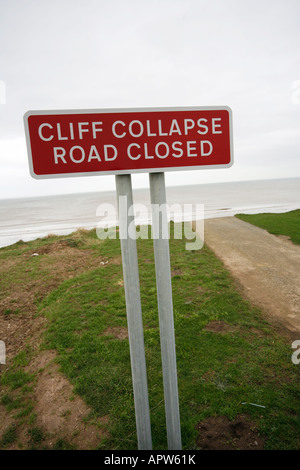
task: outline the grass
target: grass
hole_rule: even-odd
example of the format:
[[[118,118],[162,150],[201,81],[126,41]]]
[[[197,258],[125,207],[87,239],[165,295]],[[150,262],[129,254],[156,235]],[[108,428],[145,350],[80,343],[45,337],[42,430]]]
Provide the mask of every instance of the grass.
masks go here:
[[[300,244],[300,209],[280,214],[272,213],[266,213],[250,215],[246,214],[237,214],[236,217],[266,230],[270,233],[276,235],[284,235],[289,237],[293,243]]]
[[[240,415],[245,415],[257,425],[259,432],[266,437],[265,449],[299,449],[299,402],[300,396],[299,367],[291,362],[292,348],[263,317],[260,311],[243,298],[233,280],[219,259],[205,246],[199,251],[185,251],[185,241],[170,238],[170,245],[178,378],[183,449],[197,449],[198,423],[211,416],[224,416],[231,420]],[[108,263],[101,266],[88,268],[68,279],[63,280],[46,295],[36,300],[37,314],[47,319],[43,348],[56,350],[61,370],[74,386],[74,391],[86,401],[94,417],[109,415],[109,432],[99,445],[99,449],[136,449],[137,445],[128,338],[120,339],[113,333],[114,329],[126,329],[126,314],[121,264],[113,261],[120,257],[120,240],[98,240],[94,230],[81,237],[80,250],[89,249],[96,256],[104,256]],[[138,240],[141,293],[153,444],[154,449],[167,449],[159,331],[152,240]],[[26,352],[19,352],[11,366],[7,368],[0,378],[3,389],[2,405],[13,412],[19,411],[19,418],[30,420],[30,445],[42,445],[44,434],[42,429],[35,427],[31,388],[37,378],[24,370],[32,354],[29,347]],[[0,257],[14,259],[23,251],[37,249],[35,243],[55,243],[64,237],[53,237],[52,239],[0,250]],[[43,270],[46,282],[52,279],[40,256],[30,259],[33,279],[38,279],[38,268]],[[7,290],[9,283],[20,279],[27,264],[16,266],[14,277],[12,267],[3,283]],[[16,438],[14,428],[1,438],[6,443]],[[56,447],[64,449],[71,448],[67,442],[57,439]],[[265,409],[243,404],[243,402],[261,404]]]
[[[8,427],[8,428],[3,434],[0,440],[0,447],[1,449],[5,449],[8,446],[15,443],[17,436],[16,429],[14,425],[12,425]]]

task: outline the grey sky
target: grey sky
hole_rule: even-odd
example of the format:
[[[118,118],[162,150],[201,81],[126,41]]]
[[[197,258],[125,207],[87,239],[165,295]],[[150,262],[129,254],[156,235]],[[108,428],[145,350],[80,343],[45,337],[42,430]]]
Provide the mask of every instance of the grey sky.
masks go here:
[[[0,0],[0,197],[17,197],[114,188],[114,176],[104,176],[35,181],[29,175],[22,116],[26,111],[36,109],[79,109],[136,107],[209,106],[225,105],[232,107],[233,119],[235,164],[229,169],[166,173],[167,185],[223,181],[300,176],[300,0],[90,0]],[[148,185],[147,175],[134,175],[134,186]]]

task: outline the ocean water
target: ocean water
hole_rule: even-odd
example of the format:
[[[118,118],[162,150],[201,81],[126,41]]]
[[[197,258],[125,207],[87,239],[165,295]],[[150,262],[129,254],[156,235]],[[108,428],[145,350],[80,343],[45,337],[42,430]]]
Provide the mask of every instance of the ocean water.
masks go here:
[[[12,199],[0,200],[0,247],[12,244],[20,240],[27,241],[53,234],[69,234],[81,227],[89,229],[103,224],[113,226],[117,224],[116,195],[115,191],[85,193],[18,199]],[[202,203],[204,211],[204,218],[227,217],[239,213],[285,212],[300,208],[300,178],[288,178],[290,179],[267,180],[236,182],[170,187],[166,187],[168,207],[178,208],[176,221],[181,219],[184,204],[194,205]],[[150,192],[149,188],[133,190],[134,203],[137,207],[137,214],[136,223],[149,223],[151,219]]]

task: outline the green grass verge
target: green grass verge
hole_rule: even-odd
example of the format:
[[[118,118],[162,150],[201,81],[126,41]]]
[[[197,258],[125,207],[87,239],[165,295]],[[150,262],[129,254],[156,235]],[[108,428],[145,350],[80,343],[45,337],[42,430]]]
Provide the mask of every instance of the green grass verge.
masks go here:
[[[268,231],[269,233],[277,235],[284,235],[290,237],[293,243],[300,244],[300,209],[278,214],[274,213],[266,213],[250,215],[246,214],[237,214],[236,217]]]
[[[266,449],[299,449],[299,410],[300,396],[299,367],[291,362],[292,346],[277,334],[272,326],[265,321],[260,311],[243,298],[223,265],[205,245],[200,251],[186,251],[184,241],[170,238],[170,246],[179,393],[183,449],[197,449],[198,423],[211,416],[223,416],[233,419],[239,415],[247,415],[266,438]],[[96,254],[107,257],[108,263],[64,281],[38,304],[39,315],[45,316],[48,320],[43,348],[56,349],[61,370],[74,386],[75,390],[91,408],[94,417],[109,415],[109,435],[99,446],[103,449],[136,449],[137,445],[128,338],[119,339],[113,334],[114,328],[126,328],[126,314],[121,264],[111,261],[120,256],[120,240],[98,241],[94,230],[85,235],[95,242],[93,248]],[[156,290],[152,240],[138,240],[141,291],[153,445],[154,449],[167,449]],[[27,393],[31,377],[23,371],[25,359],[19,354],[13,368],[2,374],[2,384]],[[3,404],[12,408],[17,407],[16,400],[12,402],[7,393],[2,399]],[[15,438],[13,427],[3,439],[6,443]],[[242,404],[244,401],[266,406],[262,408]]]

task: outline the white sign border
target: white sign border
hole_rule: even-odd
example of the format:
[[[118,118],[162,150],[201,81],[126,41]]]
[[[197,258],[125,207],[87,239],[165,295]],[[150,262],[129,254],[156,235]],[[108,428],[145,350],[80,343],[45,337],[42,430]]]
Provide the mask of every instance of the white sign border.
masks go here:
[[[73,178],[87,176],[99,176],[142,173],[152,173],[163,172],[197,170],[230,168],[234,164],[232,111],[230,107],[226,106],[202,106],[196,107],[160,107],[138,108],[113,108],[93,109],[77,110],[79,109],[61,110],[32,110],[25,113],[23,118],[24,122],[27,151],[30,175],[35,179],[44,179]],[[91,114],[103,113],[101,114],[145,112],[192,111],[212,111],[210,110],[221,111],[226,110],[229,114],[229,128],[230,150],[230,161],[228,164],[210,165],[185,166],[181,167],[170,167],[134,169],[122,170],[68,173],[63,173],[42,175],[38,175],[34,173],[28,122],[28,118],[33,115]]]

